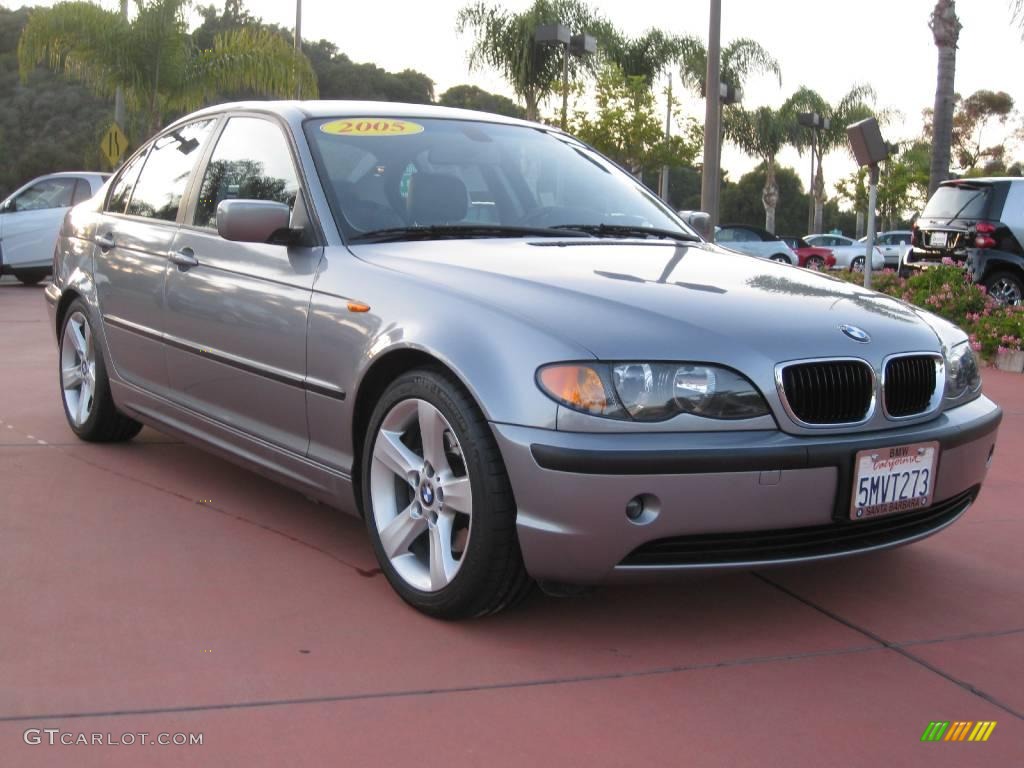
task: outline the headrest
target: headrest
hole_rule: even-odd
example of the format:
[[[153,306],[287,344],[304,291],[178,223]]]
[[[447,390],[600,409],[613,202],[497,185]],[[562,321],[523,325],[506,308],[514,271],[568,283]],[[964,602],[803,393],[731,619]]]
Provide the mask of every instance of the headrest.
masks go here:
[[[445,174],[415,173],[410,177],[407,201],[408,211],[411,223],[423,226],[456,223],[465,219],[468,212],[469,200],[468,191],[465,184],[457,177]]]

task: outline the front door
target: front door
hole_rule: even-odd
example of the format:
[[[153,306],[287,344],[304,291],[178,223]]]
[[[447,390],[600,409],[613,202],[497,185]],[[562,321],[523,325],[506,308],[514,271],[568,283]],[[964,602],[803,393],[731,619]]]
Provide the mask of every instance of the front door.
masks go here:
[[[217,205],[225,199],[276,200],[294,207],[300,188],[290,148],[280,127],[267,118],[240,116],[229,119],[215,146],[186,218],[172,249],[194,263],[171,266],[167,275],[165,321],[167,365],[172,398],[190,409],[247,434],[304,455],[308,445],[305,393],[307,316],[316,269],[323,252],[319,246],[229,242],[218,235],[216,225]]]
[[[168,254],[178,228],[179,209],[190,175],[216,122],[208,118],[162,134],[127,164],[113,184],[104,210],[94,230],[95,254],[95,282],[110,362],[121,379],[152,392],[164,394],[168,386],[162,337],[164,279],[168,264]]]

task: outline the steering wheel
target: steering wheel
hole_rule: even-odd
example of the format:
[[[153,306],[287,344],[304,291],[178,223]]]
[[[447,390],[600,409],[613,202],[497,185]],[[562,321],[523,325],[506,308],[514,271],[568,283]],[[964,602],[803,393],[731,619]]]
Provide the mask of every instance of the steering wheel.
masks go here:
[[[516,223],[521,226],[546,227],[568,224],[600,224],[603,219],[602,215],[589,208],[565,206],[547,206],[535,209],[526,213]]]

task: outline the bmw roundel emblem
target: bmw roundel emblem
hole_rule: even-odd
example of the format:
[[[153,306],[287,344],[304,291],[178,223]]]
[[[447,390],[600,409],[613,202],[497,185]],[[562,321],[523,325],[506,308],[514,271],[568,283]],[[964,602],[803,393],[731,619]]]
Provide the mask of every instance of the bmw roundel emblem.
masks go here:
[[[846,336],[855,341],[863,343],[870,342],[871,338],[869,334],[861,328],[847,324],[839,325],[839,328]]]

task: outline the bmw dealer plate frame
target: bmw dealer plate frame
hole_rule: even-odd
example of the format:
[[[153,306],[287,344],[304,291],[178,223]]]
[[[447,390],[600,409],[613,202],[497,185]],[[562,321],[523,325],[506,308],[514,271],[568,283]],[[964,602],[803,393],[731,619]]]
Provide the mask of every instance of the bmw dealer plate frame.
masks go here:
[[[932,441],[864,450],[857,453],[854,462],[852,497],[850,508],[850,519],[855,521],[871,519],[891,514],[914,511],[926,508],[932,505],[940,447],[938,441]]]

